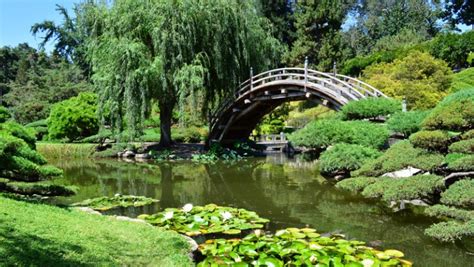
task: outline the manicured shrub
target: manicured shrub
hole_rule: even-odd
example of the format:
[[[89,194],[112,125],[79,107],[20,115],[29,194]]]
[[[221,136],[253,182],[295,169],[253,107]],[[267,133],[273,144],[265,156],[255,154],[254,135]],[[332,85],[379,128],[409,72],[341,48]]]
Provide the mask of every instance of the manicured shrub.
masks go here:
[[[398,201],[403,200],[422,199],[426,199],[431,200],[435,194],[439,193],[444,187],[443,177],[438,176],[434,175],[417,175],[410,177],[390,180],[389,185],[383,194],[382,198],[387,201]]]
[[[61,140],[65,138],[69,139],[69,141],[73,141],[96,134],[99,129],[97,111],[97,98],[96,94],[90,93],[80,93],[77,97],[73,97],[67,100],[58,103],[53,106],[48,121],[49,140]]]
[[[461,134],[461,138],[464,140],[470,139],[474,139],[474,129],[470,130]]]
[[[378,178],[372,177],[353,177],[355,178],[350,178],[339,181],[336,185],[336,187],[342,189],[347,190],[353,192],[360,192],[364,190],[367,186],[376,182],[377,182]]]
[[[26,128],[30,128],[34,130],[35,134],[37,140],[41,140],[48,135],[47,120],[45,119],[43,120],[39,120],[25,125]]]
[[[338,173],[347,173],[357,169],[370,159],[374,159],[381,155],[381,153],[373,148],[365,147],[360,145],[348,144],[336,144],[321,154],[320,161],[320,168],[323,173],[329,173],[333,174]]]
[[[380,116],[386,116],[392,114],[396,112],[401,111],[401,105],[400,101],[393,99],[381,97],[377,98],[370,97],[370,98],[363,99],[356,101],[352,101],[345,105],[341,110],[342,118],[345,120],[373,119],[374,119]]]
[[[466,131],[474,128],[474,88],[471,89],[463,90],[445,97],[425,119],[422,124],[426,129],[441,129],[455,131]]]
[[[299,130],[289,136],[289,139],[294,145],[318,149],[322,149],[335,144],[340,143],[357,144],[368,147],[381,148],[386,144],[389,135],[388,131],[384,126],[375,124],[365,121],[351,121],[329,120],[318,120],[310,123],[302,129]]]
[[[36,140],[34,133],[34,130],[26,128],[15,122],[11,121],[6,121],[8,122],[2,123],[0,125],[0,131],[3,131],[13,136],[21,139],[28,144],[29,147],[33,149],[35,148],[35,144]]]
[[[448,169],[452,171],[473,171],[474,169],[474,155],[470,154],[457,159],[453,161],[448,163]]]
[[[11,115],[7,108],[6,108],[2,106],[0,106],[0,123],[4,123],[5,122],[11,118]]]
[[[448,189],[441,194],[441,202],[444,204],[450,205],[467,208],[474,208],[474,180],[460,180],[451,185]]]
[[[474,67],[473,67],[466,69],[454,74],[452,84],[450,90],[451,92],[455,92],[466,89],[473,88],[474,88]],[[474,53],[471,54],[474,55]]]
[[[474,138],[471,139],[463,140],[454,143],[449,146],[449,152],[456,153],[474,154]]]
[[[471,220],[467,222],[450,221],[438,223],[431,226],[425,230],[425,234],[429,236],[437,239],[444,242],[453,242],[461,239],[466,237],[470,237],[474,236],[474,220]]]
[[[377,179],[377,181],[366,186],[365,187],[362,191],[362,195],[365,197],[370,198],[378,198],[382,197],[385,191],[389,188],[391,183],[393,180],[392,178],[388,178],[382,177]]]
[[[409,135],[418,131],[421,129],[421,124],[424,119],[428,114],[428,111],[410,111],[406,112],[398,112],[392,115],[387,122],[388,129],[394,132],[401,133],[405,136],[409,136]]]
[[[420,131],[411,135],[409,139],[412,144],[417,147],[432,151],[446,151],[449,144],[450,137],[446,132],[439,130],[431,131],[427,131],[423,130],[425,131]]]
[[[447,206],[438,204],[433,206],[428,207],[425,209],[425,213],[430,216],[441,218],[446,218],[446,217],[454,219],[461,221],[468,221],[472,219],[474,219],[474,211],[472,210],[466,210]]]
[[[445,158],[444,162],[448,164],[450,164],[457,160],[466,156],[467,156],[466,154],[458,153],[448,153],[445,157]]]
[[[396,171],[410,166],[421,169],[426,171],[430,171],[442,165],[444,161],[443,155],[436,153],[430,153],[422,149],[416,148],[408,141],[402,141],[395,144],[391,147],[381,156],[374,160],[366,162],[360,169],[353,172],[351,176],[379,176],[386,173]]]

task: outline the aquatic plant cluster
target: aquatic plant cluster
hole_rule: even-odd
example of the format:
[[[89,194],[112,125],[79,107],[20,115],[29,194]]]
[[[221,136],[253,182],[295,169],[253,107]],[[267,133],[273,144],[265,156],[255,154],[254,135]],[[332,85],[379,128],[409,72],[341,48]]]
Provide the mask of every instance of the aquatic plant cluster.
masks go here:
[[[137,207],[149,205],[158,202],[158,200],[142,196],[124,195],[117,194],[113,197],[101,197],[90,199],[85,200],[81,202],[75,203],[71,206],[88,207],[98,211],[105,211],[118,208]]]
[[[215,234],[219,233],[232,235],[239,234],[245,230],[263,228],[265,224],[270,220],[259,217],[255,212],[231,207],[224,207],[213,204],[209,204],[205,206],[195,206],[188,204],[181,209],[173,208],[168,208],[161,212],[151,215],[140,215],[139,218],[143,219],[153,225],[176,231],[191,236],[195,236],[209,234]]]

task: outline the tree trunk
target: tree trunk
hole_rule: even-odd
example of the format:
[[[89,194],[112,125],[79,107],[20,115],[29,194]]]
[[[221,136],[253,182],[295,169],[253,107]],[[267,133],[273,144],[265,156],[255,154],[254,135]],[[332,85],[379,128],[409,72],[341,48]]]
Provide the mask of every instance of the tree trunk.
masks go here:
[[[168,104],[164,103],[166,104],[160,104],[160,135],[161,133],[160,140],[160,145],[163,147],[167,147],[171,146],[172,142],[171,135],[171,124],[173,105]]]

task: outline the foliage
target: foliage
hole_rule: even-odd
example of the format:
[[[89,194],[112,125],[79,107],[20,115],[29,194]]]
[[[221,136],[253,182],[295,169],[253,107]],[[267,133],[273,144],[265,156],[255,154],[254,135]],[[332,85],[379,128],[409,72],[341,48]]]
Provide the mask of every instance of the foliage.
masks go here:
[[[444,242],[453,242],[460,239],[464,237],[470,237],[474,236],[474,220],[472,220],[463,223],[455,221],[451,221],[443,222],[431,225],[430,227],[425,230],[425,234],[432,237]]]
[[[100,129],[98,133],[97,134],[86,137],[80,140],[81,143],[102,143],[107,139],[109,139],[114,140],[115,136],[113,134],[111,130],[107,129]]]
[[[448,189],[441,194],[441,203],[449,205],[457,206],[467,208],[474,208],[474,180],[460,180],[451,185]]]
[[[434,38],[431,44],[430,53],[437,58],[441,59],[447,62],[451,68],[460,68],[469,67],[467,60],[469,52],[474,51],[474,31],[468,31],[462,34],[458,34],[450,32],[440,34]]]
[[[83,159],[88,158],[94,153],[96,145],[94,144],[72,144],[50,143],[37,143],[37,151],[42,155],[49,159],[63,159],[63,160],[75,158],[79,159]]]
[[[48,181],[37,182],[33,183],[27,182],[13,182],[6,179],[6,181],[3,181],[3,187],[4,187],[3,191],[10,192],[21,195],[30,196],[38,195],[45,196],[70,196],[75,194],[77,190],[76,187],[70,186],[65,186],[54,184]]]
[[[355,178],[350,178],[339,181],[336,185],[336,187],[342,189],[347,190],[353,192],[362,192],[367,186],[376,182],[377,182],[378,178],[372,177],[353,177]]]
[[[467,155],[448,163],[448,169],[452,171],[470,171],[474,170],[474,155],[472,154],[468,155]]]
[[[208,130],[207,127],[188,126],[190,127],[182,128],[172,128],[171,134],[172,133],[173,140],[177,142],[192,143],[197,143],[205,141],[206,138],[208,134]]]
[[[254,212],[243,209],[239,209],[230,207],[223,207],[213,204],[209,204],[205,206],[195,206],[188,204],[181,209],[171,208],[167,208],[162,212],[151,215],[142,215],[138,216],[153,225],[161,227],[165,229],[170,229],[191,236],[220,233],[232,235],[239,234],[244,230],[263,228],[265,224],[270,221],[260,217]]]
[[[450,88],[450,92],[455,92],[466,89],[473,88],[474,88],[474,67],[471,67],[454,74],[453,73],[452,79],[452,83]]]
[[[401,105],[399,101],[393,99],[380,97],[378,98],[374,98],[370,97],[370,98],[363,99],[358,101],[352,101],[347,104],[341,109],[342,117],[345,120],[375,119],[380,116],[385,116],[393,114],[398,111],[401,111]]]
[[[103,119],[109,120],[114,128],[121,131],[125,128],[129,130],[132,137],[138,135],[141,124],[150,112],[151,100],[157,100],[160,112],[160,142],[165,146],[171,145],[171,116],[176,105],[180,105],[188,97],[203,91],[205,103],[201,111],[206,114],[209,106],[231,92],[246,77],[251,65],[258,72],[275,64],[281,50],[279,42],[271,34],[265,25],[268,21],[258,16],[253,2],[215,1],[196,2],[192,0],[139,2],[130,0],[115,1],[100,14],[104,22],[102,34],[90,41],[91,55],[94,71],[93,80],[99,92],[99,111]]]
[[[339,143],[357,144],[368,147],[379,148],[384,146],[388,138],[388,131],[385,127],[365,121],[350,121],[328,120],[318,120],[308,124],[304,128],[297,131],[290,135],[289,139],[294,145],[321,149]]]
[[[312,105],[307,108],[308,102],[303,102],[294,104],[298,105],[297,108],[292,108],[290,112],[288,113],[288,117],[286,121],[286,125],[297,129],[302,128],[310,122],[319,119],[326,119],[331,117],[335,115],[335,111],[332,110],[324,106],[320,105],[316,106]],[[291,108],[292,103],[290,103]]]
[[[261,231],[250,234],[241,239],[232,239],[228,240],[222,239],[210,240],[199,246],[200,251],[207,257],[197,266],[207,266],[221,264],[229,265],[256,266],[334,266],[385,266],[412,266],[411,262],[401,259],[405,255],[401,252],[396,250],[391,250],[379,251],[370,247],[364,246],[364,242],[353,240],[345,240],[343,235],[332,235],[328,237],[323,237],[313,229],[309,228],[289,228],[277,231],[274,235],[263,234]]]
[[[354,170],[358,169],[366,162],[374,159],[380,156],[382,154],[374,149],[369,147],[365,147],[360,145],[348,144],[336,144],[321,154],[320,159],[320,167],[322,172],[327,173],[341,173],[339,172],[347,173]]]
[[[431,206],[426,208],[424,212],[430,216],[441,218],[446,218],[446,217],[454,219],[461,221],[468,221],[472,219],[474,219],[474,211],[461,209],[438,204],[438,205]]]
[[[0,123],[0,131],[4,131],[10,134],[15,137],[22,139],[30,148],[34,149],[36,140],[35,138],[34,131],[31,129],[26,128],[17,123],[13,121],[8,121],[4,123]]]
[[[389,96],[400,100],[406,97],[407,105],[410,109],[426,109],[434,106],[447,94],[451,81],[451,71],[445,62],[434,58],[427,53],[415,52],[410,53],[407,57],[395,60],[391,63],[383,63],[371,65],[364,70],[364,81],[377,88]]]
[[[402,141],[395,144],[391,147],[380,157],[363,165],[360,169],[352,173],[355,176],[363,175],[370,176],[379,176],[386,173],[399,170],[410,166],[413,167],[428,171],[432,170],[442,165],[444,158],[441,154],[434,153],[430,153],[422,149],[415,148],[407,141]]]
[[[257,135],[264,134],[279,134],[284,131],[285,126],[285,122],[286,122],[289,116],[290,109],[290,105],[285,103],[274,110],[270,113],[264,116],[259,124],[255,128]]]
[[[446,151],[449,144],[450,138],[447,132],[439,130],[429,131],[423,130],[412,134],[409,138],[410,142],[416,147],[417,147],[432,151],[442,151],[440,152]]]
[[[407,137],[421,129],[421,124],[424,119],[429,113],[428,111],[409,111],[407,112],[398,112],[392,115],[387,122],[388,129],[394,132],[401,133]]]
[[[11,118],[11,115],[7,108],[6,108],[2,106],[0,106],[0,123],[4,123],[5,122]]]
[[[473,89],[463,90],[450,95],[441,101],[425,119],[423,122],[423,126],[428,129],[441,129],[455,131],[462,131],[469,130],[474,128],[474,87]]]
[[[49,266],[86,266],[99,265],[103,266],[124,265],[173,266],[190,266],[192,263],[188,256],[189,248],[188,242],[178,234],[137,223],[120,221],[108,216],[97,216],[74,210],[41,204],[35,204],[22,201],[17,201],[0,196],[2,219],[0,226],[0,265]]]
[[[118,208],[137,207],[149,205],[159,201],[158,200],[142,196],[124,195],[116,195],[113,197],[100,197],[89,199],[76,203],[72,204],[72,206],[89,207],[95,210],[101,211],[105,211]]]
[[[97,96],[92,93],[80,93],[77,97],[73,97],[67,100],[58,103],[53,106],[51,113],[48,119],[48,124],[49,140],[59,140],[66,138],[73,141],[96,134],[99,128],[97,114]]]
[[[472,139],[462,140],[454,143],[449,146],[449,152],[453,153],[457,153],[474,154],[474,138],[470,138]]]

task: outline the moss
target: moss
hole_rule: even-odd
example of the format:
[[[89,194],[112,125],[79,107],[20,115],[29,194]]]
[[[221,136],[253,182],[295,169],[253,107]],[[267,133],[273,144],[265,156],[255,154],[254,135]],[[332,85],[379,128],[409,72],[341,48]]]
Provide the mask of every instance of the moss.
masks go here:
[[[178,234],[138,223],[119,221],[110,217],[93,215],[69,209],[40,204],[34,204],[0,197],[0,209],[2,214],[0,228],[0,265],[11,266],[149,266],[189,266],[193,265],[187,254],[189,246],[186,240]]]
[[[346,144],[336,144],[335,146],[322,153],[320,159],[320,165],[322,173],[328,173],[349,172],[357,169],[369,160],[374,159],[382,154],[376,150],[372,148],[364,147],[360,145]]]
[[[474,154],[474,138],[470,138],[472,139],[462,140],[454,143],[449,146],[449,152],[456,153]]]
[[[350,178],[339,181],[336,185],[336,187],[342,189],[347,190],[353,192],[360,192],[364,190],[368,185],[375,183],[378,179],[379,178],[371,177],[353,177],[355,178]]]
[[[440,154],[436,153],[430,153],[422,149],[416,148],[408,141],[402,141],[395,144],[391,147],[381,156],[374,160],[369,161],[363,165],[362,165],[360,169],[352,173],[352,176],[379,176],[386,173],[399,170],[409,166],[421,169],[426,171],[430,171],[442,165],[444,161],[444,157]]]
[[[411,135],[409,139],[412,144],[417,147],[432,151],[446,151],[450,138],[448,133],[440,130],[431,131],[427,131],[423,130],[425,131],[420,131]]]
[[[441,194],[441,202],[444,204],[450,205],[467,208],[474,208],[474,180],[460,180],[451,185],[446,191]]]

